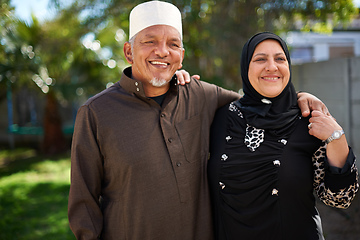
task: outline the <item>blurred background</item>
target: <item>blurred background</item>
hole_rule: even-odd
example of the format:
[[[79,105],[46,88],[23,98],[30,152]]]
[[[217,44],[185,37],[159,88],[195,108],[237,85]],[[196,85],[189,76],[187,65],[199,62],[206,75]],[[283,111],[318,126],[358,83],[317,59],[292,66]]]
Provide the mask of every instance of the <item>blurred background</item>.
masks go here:
[[[67,199],[70,181],[70,149],[73,127],[78,107],[91,96],[110,86],[119,80],[123,69],[128,66],[123,54],[123,43],[128,40],[128,14],[134,6],[143,1],[131,0],[0,0],[0,229],[0,239],[74,239],[67,222]],[[356,140],[360,135],[360,0],[225,0],[221,1],[207,0],[169,0],[182,11],[185,51],[184,68],[192,74],[200,74],[202,80],[241,92],[240,59],[242,46],[249,37],[260,31],[271,31],[280,35],[287,43],[291,52],[293,76],[292,80],[297,90],[309,92],[320,98],[345,130],[347,138],[356,155],[360,155],[360,142]],[[348,210],[330,209],[319,203],[326,240],[360,239],[360,204],[358,196]]]

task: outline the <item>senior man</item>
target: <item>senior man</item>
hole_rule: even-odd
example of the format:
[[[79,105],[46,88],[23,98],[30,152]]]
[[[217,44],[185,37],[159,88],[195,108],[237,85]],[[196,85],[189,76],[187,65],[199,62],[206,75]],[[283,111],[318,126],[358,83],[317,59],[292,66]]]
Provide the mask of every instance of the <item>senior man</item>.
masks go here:
[[[178,86],[175,71],[181,68],[184,55],[184,49],[182,43],[182,32],[181,13],[173,4],[159,1],[150,1],[137,6],[130,12],[130,41],[124,44],[124,53],[131,66],[123,71],[120,81],[88,100],[78,111],[73,138],[71,158],[71,182],[68,211],[70,226],[77,239],[112,239],[120,240],[125,239],[144,240],[148,239],[171,240],[206,240],[213,239],[212,222],[206,171],[209,147],[209,129],[216,110],[227,103],[240,97],[237,93],[194,79],[184,86]],[[310,97],[319,106],[323,106],[316,98]],[[308,98],[303,101],[306,110]]]

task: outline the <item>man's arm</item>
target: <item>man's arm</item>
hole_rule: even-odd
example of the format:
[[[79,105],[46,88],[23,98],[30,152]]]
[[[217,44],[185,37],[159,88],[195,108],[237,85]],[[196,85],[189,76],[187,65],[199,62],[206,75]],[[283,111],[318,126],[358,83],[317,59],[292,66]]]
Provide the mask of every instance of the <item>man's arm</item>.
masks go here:
[[[92,240],[98,239],[102,231],[103,219],[102,213],[99,206],[99,198],[101,190],[101,182],[103,177],[102,160],[101,154],[97,143],[95,129],[90,112],[87,106],[84,106],[79,109],[76,119],[71,151],[71,183],[69,195],[68,210],[68,215],[70,227],[77,239]]]
[[[330,116],[330,114],[325,104],[319,99],[313,95],[305,92],[300,92],[297,94],[298,100],[298,104],[301,110],[303,116],[305,117],[309,116],[310,112],[313,110],[317,110],[329,116]],[[190,82],[192,77],[193,78],[197,80],[201,80],[199,75],[194,75],[190,77],[190,75],[186,70],[182,69],[175,72],[178,79],[178,83],[181,85],[184,85]],[[241,97],[240,95],[233,95],[233,93],[230,93],[231,97],[227,98],[229,94],[226,89],[225,94],[221,94],[218,96],[223,97],[224,95],[225,99],[224,102],[220,99],[220,107],[224,105]]]

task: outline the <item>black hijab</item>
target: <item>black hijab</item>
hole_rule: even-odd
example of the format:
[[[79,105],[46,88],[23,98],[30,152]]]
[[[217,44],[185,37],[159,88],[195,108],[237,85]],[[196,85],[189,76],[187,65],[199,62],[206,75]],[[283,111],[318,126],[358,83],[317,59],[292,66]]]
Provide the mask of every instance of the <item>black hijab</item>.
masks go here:
[[[300,112],[297,102],[297,95],[293,85],[291,82],[291,64],[290,55],[285,42],[277,35],[269,32],[257,33],[247,41],[243,48],[241,59],[241,71],[244,95],[239,101],[242,111],[243,111],[248,124],[257,128],[268,130],[273,134],[280,137],[285,137],[289,136],[293,129],[293,125]],[[282,92],[277,96],[273,98],[267,98],[258,93],[252,86],[249,80],[248,75],[249,65],[255,49],[258,44],[267,39],[273,39],[279,42],[285,54],[289,64],[290,76],[289,82]]]

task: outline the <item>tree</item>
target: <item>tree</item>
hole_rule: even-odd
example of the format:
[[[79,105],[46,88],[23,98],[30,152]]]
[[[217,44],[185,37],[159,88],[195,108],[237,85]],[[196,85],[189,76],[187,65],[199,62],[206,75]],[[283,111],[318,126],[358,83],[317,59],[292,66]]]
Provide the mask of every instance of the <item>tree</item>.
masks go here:
[[[1,38],[1,46],[4,51],[0,58],[0,68],[1,84],[10,83],[14,92],[23,87],[34,89],[40,93],[46,95],[46,100],[43,123],[44,131],[44,139],[42,151],[46,154],[55,154],[68,149],[62,131],[62,123],[58,109],[58,105],[72,104],[84,91],[89,95],[93,94],[105,88],[104,79],[108,80],[112,73],[103,63],[96,52],[85,47],[80,39],[89,31],[82,25],[81,20],[72,7],[65,9],[60,9],[57,15],[50,21],[41,23],[33,16],[31,23],[27,23],[21,20],[14,18],[9,7],[9,14],[3,21],[8,24],[4,26]],[[2,96],[6,94],[1,92]]]
[[[182,8],[185,16],[184,21],[185,46],[188,53],[184,66],[186,67],[197,66],[191,70],[200,73],[206,79],[226,87],[236,90],[241,87],[240,67],[240,59],[242,47],[246,40],[255,33],[261,31],[270,31],[280,34],[284,33],[290,30],[296,30],[298,24],[302,30],[322,32],[331,30],[335,26],[340,23],[349,23],[357,12],[351,0],[344,0],[340,1],[330,0],[325,1],[311,0],[250,0],[229,0],[225,1],[192,1],[189,3],[184,3]],[[179,0],[173,2],[181,4]]]
[[[70,104],[81,101],[102,90],[112,83],[118,81],[122,70],[128,65],[122,52],[123,44],[127,39],[129,24],[128,19],[130,11],[134,6],[143,1],[137,0],[73,0],[70,5],[64,0],[50,0],[50,7],[57,10],[53,18],[41,23],[33,16],[33,22],[29,24],[14,18],[8,0],[2,0],[6,2],[0,6],[0,23],[3,28],[0,43],[0,101],[5,95],[3,84],[11,82],[14,89],[26,86],[47,95],[48,103],[44,119],[53,119],[48,123],[57,123],[51,130],[51,124],[44,124],[45,130],[44,138],[47,145],[44,149],[53,153],[61,151],[57,146],[62,146],[56,139],[61,140],[61,120],[56,110],[57,104]],[[358,12],[351,0],[262,0],[226,0],[222,1],[208,0],[174,0],[170,2],[178,6],[183,15],[183,29],[185,52],[184,68],[194,74],[199,72],[204,80],[235,90],[241,88],[240,65],[240,58],[242,46],[249,37],[259,31],[272,31],[279,34],[300,28],[305,31],[329,31],[339,24],[347,25]]]
[[[183,15],[185,55],[184,68],[193,73],[200,73],[204,80],[232,89],[239,89],[241,85],[239,66],[242,46],[249,37],[259,31],[272,31],[279,34],[300,28],[304,31],[329,32],[339,24],[347,24],[359,11],[354,5],[352,0],[232,0],[217,1],[211,0],[174,0],[170,2],[179,7]],[[130,11],[134,6],[143,1],[115,0],[93,0],[89,1],[74,1],[79,11],[86,11],[84,24],[97,33],[95,26],[102,25],[108,30],[108,27],[122,29],[126,34],[128,30],[128,16]],[[110,48],[114,51],[118,51],[117,47],[113,48],[110,43]]]

